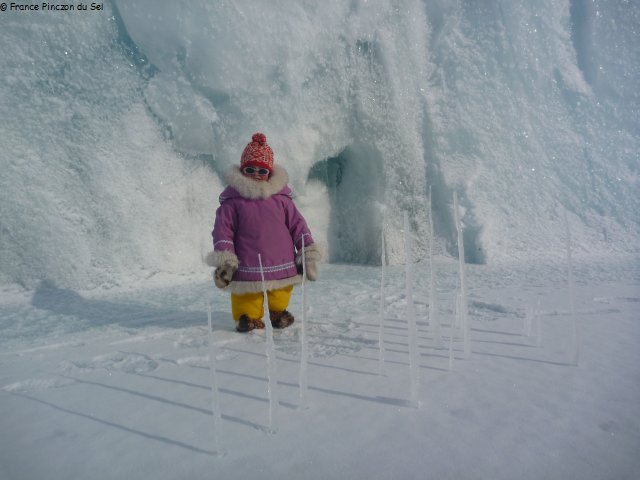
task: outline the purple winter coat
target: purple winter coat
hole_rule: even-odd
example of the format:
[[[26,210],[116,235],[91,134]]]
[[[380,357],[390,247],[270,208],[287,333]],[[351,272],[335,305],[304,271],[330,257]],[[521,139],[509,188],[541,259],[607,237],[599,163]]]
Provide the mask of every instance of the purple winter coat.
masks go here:
[[[288,175],[285,169],[277,166],[268,181],[256,181],[243,175],[236,166],[227,173],[228,185],[220,196],[220,206],[217,210],[212,234],[214,251],[220,258],[237,256],[238,268],[228,289],[234,293],[257,292],[262,291],[260,268],[258,253],[261,257],[267,289],[283,287],[300,281],[296,264],[296,252],[301,251],[303,235],[305,248],[314,242],[305,220],[294,204],[292,197],[292,191],[288,186]]]

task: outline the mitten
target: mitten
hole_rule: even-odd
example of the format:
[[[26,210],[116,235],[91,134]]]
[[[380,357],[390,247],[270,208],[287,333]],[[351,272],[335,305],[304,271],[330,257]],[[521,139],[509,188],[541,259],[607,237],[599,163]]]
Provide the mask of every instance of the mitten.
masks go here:
[[[313,281],[317,280],[318,274],[318,268],[317,266],[322,257],[321,251],[315,243],[304,248],[304,254],[306,277],[308,280]],[[302,273],[302,251],[299,251],[296,257],[296,263],[300,272]]]
[[[236,255],[230,251],[212,251],[206,256],[205,261],[209,266],[216,267],[214,273],[214,282],[217,287],[222,289],[226,287],[231,283],[234,274],[238,267],[238,260]]]
[[[222,289],[227,287],[231,281],[235,272],[237,268],[229,264],[224,264],[216,268],[214,274],[214,282],[217,287]]]

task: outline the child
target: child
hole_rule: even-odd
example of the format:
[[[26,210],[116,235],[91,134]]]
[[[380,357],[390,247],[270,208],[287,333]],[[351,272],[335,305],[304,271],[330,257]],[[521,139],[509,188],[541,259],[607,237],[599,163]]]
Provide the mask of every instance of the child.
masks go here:
[[[313,240],[305,220],[293,203],[291,190],[288,186],[288,175],[284,167],[274,166],[273,152],[262,133],[255,133],[242,153],[240,167],[232,167],[226,174],[228,185],[220,196],[212,235],[214,248],[207,260],[208,265],[216,267],[214,277],[216,286],[230,292],[232,315],[239,333],[265,327],[262,319],[264,302],[259,257],[260,253],[267,293],[270,320],[274,328],[284,328],[294,323],[294,316],[287,310],[294,284],[301,283],[303,237],[307,279],[314,281],[317,277],[317,263],[320,259],[320,252]]]

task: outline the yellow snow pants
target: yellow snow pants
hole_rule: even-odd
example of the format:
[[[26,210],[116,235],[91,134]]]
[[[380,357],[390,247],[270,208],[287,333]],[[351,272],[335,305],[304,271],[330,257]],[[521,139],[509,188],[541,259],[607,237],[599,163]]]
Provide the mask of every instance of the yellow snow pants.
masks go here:
[[[233,319],[237,322],[242,315],[247,315],[248,318],[256,320],[262,318],[264,314],[264,296],[262,291],[257,293],[239,294],[231,294],[231,306]],[[269,310],[276,311],[282,311],[287,309],[293,290],[293,284],[281,289],[267,291],[268,305]]]

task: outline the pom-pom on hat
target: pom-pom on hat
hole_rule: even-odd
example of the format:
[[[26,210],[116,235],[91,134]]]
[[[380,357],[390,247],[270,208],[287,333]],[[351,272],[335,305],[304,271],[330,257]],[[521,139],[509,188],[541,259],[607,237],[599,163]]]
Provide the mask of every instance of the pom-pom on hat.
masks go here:
[[[252,141],[246,146],[241,156],[240,168],[242,169],[249,166],[257,168],[267,168],[271,174],[273,172],[274,158],[273,151],[266,142],[266,136],[261,133],[255,133],[252,137]]]

